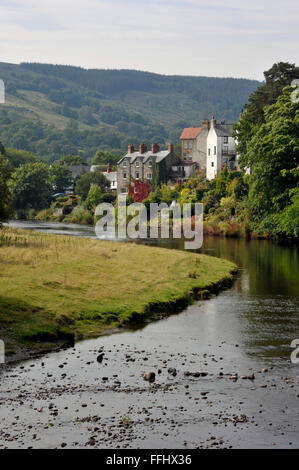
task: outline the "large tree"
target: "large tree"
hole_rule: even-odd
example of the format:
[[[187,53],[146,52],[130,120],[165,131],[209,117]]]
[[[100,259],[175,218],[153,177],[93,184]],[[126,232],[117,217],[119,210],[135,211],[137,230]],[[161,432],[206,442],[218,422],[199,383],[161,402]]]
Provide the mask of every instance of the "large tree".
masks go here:
[[[264,72],[265,82],[255,90],[256,91],[249,96],[248,104],[245,105],[245,110],[241,117],[239,122],[235,128],[235,135],[238,140],[237,150],[240,155],[239,163],[242,168],[249,166],[247,147],[251,139],[265,121],[265,107],[274,104],[282,92],[283,88],[291,84],[292,80],[299,77],[299,68],[295,64],[291,64],[287,62],[280,62],[273,65],[269,70]]]
[[[58,164],[54,164],[49,168],[50,181],[54,189],[58,192],[63,192],[72,185],[72,174],[67,165],[62,166]]]
[[[116,164],[120,157],[107,151],[99,150],[98,150],[92,159],[91,163],[93,164],[91,165],[106,165],[110,163],[111,164]]]
[[[276,103],[264,109],[265,121],[248,143],[247,152],[248,163],[252,169],[249,196],[251,212],[251,218],[257,226],[275,231],[276,217],[272,217],[286,209],[288,205],[292,203],[295,189],[298,185],[299,147],[299,104],[291,100],[292,87],[286,87]]]
[[[92,185],[99,185],[101,192],[105,192],[110,187],[110,183],[100,171],[96,171],[94,172],[90,172],[80,177],[77,181],[75,187],[75,191],[84,201],[87,197],[90,189]]]
[[[22,165],[28,163],[33,163],[37,162],[38,159],[31,153],[24,150],[15,149],[11,148],[6,148],[5,151],[5,155],[12,167],[17,168]]]
[[[10,193],[8,185],[8,181],[12,170],[6,158],[0,152],[0,226],[2,221],[5,221],[8,217],[10,213],[9,208],[10,197]]]
[[[40,210],[48,207],[51,200],[52,188],[49,179],[49,168],[44,163],[29,163],[18,167],[14,173],[13,173],[11,182],[12,204],[13,209],[20,214],[25,216],[29,209]]]

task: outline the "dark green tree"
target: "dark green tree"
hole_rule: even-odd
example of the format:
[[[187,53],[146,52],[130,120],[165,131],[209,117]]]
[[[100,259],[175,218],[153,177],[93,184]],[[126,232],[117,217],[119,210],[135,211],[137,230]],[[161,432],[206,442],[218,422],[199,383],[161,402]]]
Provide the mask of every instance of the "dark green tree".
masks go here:
[[[49,171],[50,181],[52,185],[54,190],[58,192],[63,192],[72,185],[72,174],[67,165],[62,166],[57,164],[55,164],[50,167]]]
[[[108,151],[98,150],[92,159],[91,163],[93,164],[91,165],[107,165],[109,162],[111,165],[116,164],[120,157],[109,152]]]
[[[8,182],[11,175],[12,169],[7,160],[0,152],[0,227],[2,221],[4,221],[9,217],[10,213],[9,207],[10,197],[10,191],[8,186]]]
[[[84,175],[79,178],[76,182],[75,191],[84,201],[87,197],[90,189],[92,185],[97,185],[100,189],[103,194],[110,186],[110,183],[100,171],[94,171],[96,172],[91,172]]]
[[[37,162],[38,159],[31,153],[24,150],[20,150],[11,148],[6,148],[5,153],[5,155],[9,162],[13,168],[17,168],[22,165],[28,163],[32,163]]]
[[[293,191],[298,185],[299,145],[299,104],[291,101],[292,88],[287,87],[274,105],[265,108],[265,121],[247,145],[248,162],[252,170],[249,195],[251,218],[256,226],[261,226],[271,231],[275,230],[275,223],[273,216],[286,208],[291,202]]]
[[[24,217],[30,209],[39,210],[49,207],[51,199],[52,190],[49,178],[49,170],[48,166],[42,163],[29,163],[19,167],[12,175],[10,186],[12,197],[11,203],[18,216]]]
[[[60,159],[55,162],[55,164],[58,164],[62,166],[66,165],[70,166],[84,164],[82,165],[86,165],[86,163],[81,155],[63,155]]]
[[[255,90],[256,91],[249,96],[248,104],[245,105],[245,111],[242,115],[239,122],[235,127],[235,135],[238,140],[237,150],[240,155],[239,163],[242,168],[249,167],[247,148],[248,144],[259,128],[265,121],[265,107],[274,104],[282,92],[283,88],[291,84],[292,80],[299,77],[299,68],[295,64],[291,64],[287,62],[280,62],[273,65],[269,70],[264,72],[265,82]]]

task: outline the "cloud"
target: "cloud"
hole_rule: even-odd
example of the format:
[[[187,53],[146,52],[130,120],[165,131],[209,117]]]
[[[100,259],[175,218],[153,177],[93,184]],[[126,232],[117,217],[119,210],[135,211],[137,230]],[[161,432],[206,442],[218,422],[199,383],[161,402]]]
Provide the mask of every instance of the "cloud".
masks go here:
[[[279,60],[298,61],[298,26],[299,7],[294,0],[287,0],[283,3],[277,0],[254,0],[248,1],[220,0],[132,0],[15,0],[11,2],[0,0],[0,53],[3,61],[15,62],[26,61],[36,61],[79,65],[91,68],[131,68],[169,74],[181,74],[248,77],[261,79],[263,71]]]

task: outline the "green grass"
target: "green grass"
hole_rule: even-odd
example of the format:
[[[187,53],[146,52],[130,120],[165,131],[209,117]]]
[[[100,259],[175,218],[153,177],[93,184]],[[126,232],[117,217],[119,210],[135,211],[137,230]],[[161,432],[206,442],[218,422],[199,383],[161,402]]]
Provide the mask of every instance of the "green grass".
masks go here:
[[[57,341],[67,340],[73,336],[77,339],[96,336],[105,330],[140,321],[146,317],[151,317],[157,314],[168,314],[184,308],[196,298],[205,298],[231,282],[231,273],[236,267],[228,261],[194,253],[151,247],[129,243],[119,243],[55,235],[50,235],[13,229],[7,227],[0,229],[0,337],[7,337],[17,344],[25,344],[35,348],[45,348]]]

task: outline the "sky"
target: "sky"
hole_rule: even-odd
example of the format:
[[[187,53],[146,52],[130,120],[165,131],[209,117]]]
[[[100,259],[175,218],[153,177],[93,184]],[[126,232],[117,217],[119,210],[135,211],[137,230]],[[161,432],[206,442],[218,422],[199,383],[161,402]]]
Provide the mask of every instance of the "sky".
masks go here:
[[[263,80],[263,71],[270,68],[274,62],[283,61],[299,64],[299,0],[129,0],[0,0],[0,61],[9,63],[34,62],[74,65],[86,68],[133,69],[171,75],[238,77]]]

